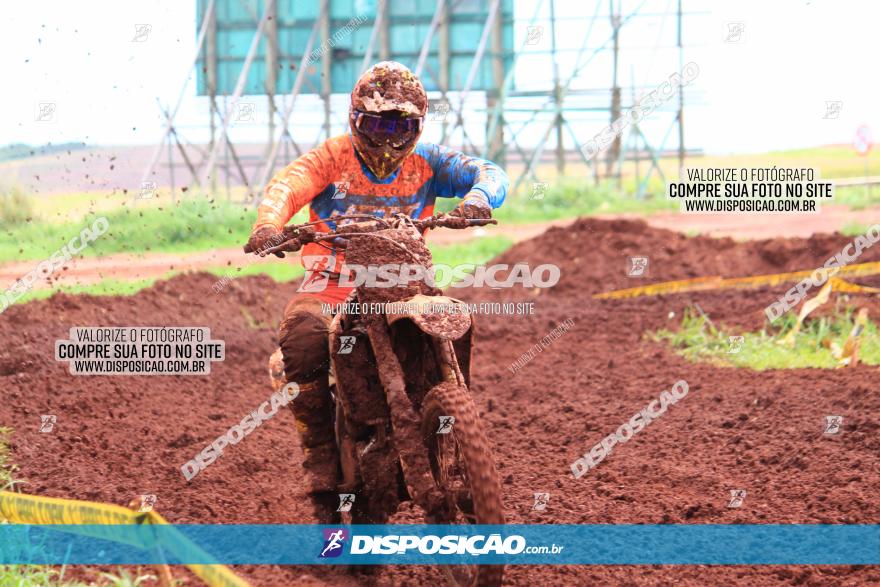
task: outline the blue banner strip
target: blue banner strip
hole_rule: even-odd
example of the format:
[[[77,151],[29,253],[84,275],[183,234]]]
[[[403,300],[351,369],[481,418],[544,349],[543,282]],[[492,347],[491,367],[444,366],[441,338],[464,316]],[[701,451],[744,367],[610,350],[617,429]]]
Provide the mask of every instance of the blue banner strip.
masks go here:
[[[523,564],[634,565],[638,564],[711,565],[880,565],[880,525],[514,525],[494,526],[396,525],[322,526],[315,525],[32,525],[0,524],[0,564],[273,564]]]

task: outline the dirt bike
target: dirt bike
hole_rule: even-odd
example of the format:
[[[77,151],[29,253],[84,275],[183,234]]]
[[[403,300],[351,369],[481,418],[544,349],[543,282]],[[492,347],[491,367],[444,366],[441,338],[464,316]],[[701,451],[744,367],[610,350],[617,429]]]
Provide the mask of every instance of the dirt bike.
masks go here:
[[[478,412],[469,392],[474,323],[464,303],[442,295],[441,291],[423,278],[409,279],[413,266],[429,271],[434,263],[423,238],[428,229],[443,227],[459,229],[497,222],[489,219],[467,219],[453,215],[438,215],[418,220],[401,215],[385,218],[354,214],[335,216],[336,230],[317,233],[315,222],[285,227],[281,234],[285,241],[259,253],[295,252],[308,243],[321,243],[345,250],[345,261],[348,266],[398,268],[384,287],[372,287],[368,280],[355,288],[346,301],[345,310],[335,315],[330,326],[331,388],[336,407],[335,430],[340,457],[338,493],[355,495],[343,522],[384,524],[403,501],[412,500],[423,509],[428,524],[504,524],[501,489],[494,461]],[[450,584],[462,586],[500,586],[504,566],[475,565],[443,565]],[[399,273],[402,266],[410,267],[404,276]]]

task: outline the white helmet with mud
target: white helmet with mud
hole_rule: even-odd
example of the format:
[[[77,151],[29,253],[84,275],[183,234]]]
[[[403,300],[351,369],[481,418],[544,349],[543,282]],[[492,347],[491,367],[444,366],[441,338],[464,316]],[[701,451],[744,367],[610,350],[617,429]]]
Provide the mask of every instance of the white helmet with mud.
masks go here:
[[[351,94],[350,117],[349,122],[355,149],[367,167],[380,179],[387,177],[397,169],[404,159],[415,147],[421,134],[428,103],[427,95],[421,82],[406,66],[394,61],[383,61],[372,66],[357,82]]]

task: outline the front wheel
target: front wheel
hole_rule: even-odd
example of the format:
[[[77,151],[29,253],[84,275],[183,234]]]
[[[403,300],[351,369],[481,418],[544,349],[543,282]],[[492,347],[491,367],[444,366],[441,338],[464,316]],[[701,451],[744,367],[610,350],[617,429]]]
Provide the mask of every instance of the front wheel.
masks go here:
[[[468,388],[450,383],[443,383],[433,388],[426,396],[422,405],[422,433],[428,449],[433,480],[447,500],[446,514],[443,519],[427,520],[432,523],[469,524],[504,524],[504,519],[501,500],[501,487],[490,448]],[[451,584],[460,587],[487,587],[501,585],[503,566],[478,565],[448,565],[443,567]]]

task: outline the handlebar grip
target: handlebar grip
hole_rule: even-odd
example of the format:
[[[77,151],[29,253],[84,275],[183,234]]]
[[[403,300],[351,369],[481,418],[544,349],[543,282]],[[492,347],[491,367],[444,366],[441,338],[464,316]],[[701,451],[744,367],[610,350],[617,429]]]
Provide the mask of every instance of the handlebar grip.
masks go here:
[[[489,218],[487,219],[467,219],[467,224],[471,226],[482,226],[492,224],[496,224],[498,223],[497,219]]]
[[[268,248],[260,252],[260,256],[267,256],[271,254],[290,252],[295,252],[301,249],[304,243],[298,238],[292,238],[276,246]]]

